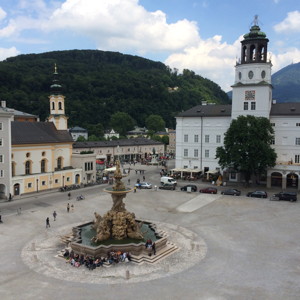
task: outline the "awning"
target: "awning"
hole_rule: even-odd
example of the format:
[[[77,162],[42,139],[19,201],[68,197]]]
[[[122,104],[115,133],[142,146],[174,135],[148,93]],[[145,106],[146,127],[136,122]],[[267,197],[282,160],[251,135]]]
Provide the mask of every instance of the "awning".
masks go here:
[[[177,168],[170,170],[174,173],[175,172],[183,172],[194,173],[198,173],[203,171],[199,169],[182,168],[181,168]]]
[[[112,172],[116,171],[116,167],[110,167],[112,168],[108,168],[103,171],[105,172]]]

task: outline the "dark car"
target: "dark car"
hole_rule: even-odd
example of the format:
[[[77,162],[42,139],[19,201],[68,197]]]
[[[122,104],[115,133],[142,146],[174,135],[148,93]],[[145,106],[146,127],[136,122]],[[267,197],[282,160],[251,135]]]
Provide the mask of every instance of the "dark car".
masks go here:
[[[267,192],[263,191],[256,191],[252,192],[248,192],[247,194],[247,197],[251,197],[262,198],[266,198],[268,197]]]
[[[191,185],[186,185],[182,187],[181,186],[181,191],[188,191],[186,190],[190,187],[192,192],[196,192],[197,190],[197,186],[195,185],[189,184]]]
[[[175,190],[176,189],[176,185],[174,184],[164,184],[160,186],[159,185],[159,189],[170,190]]]
[[[208,188],[200,189],[199,191],[200,193],[204,193],[217,194],[217,189],[213,187],[206,187]]]
[[[241,191],[240,191],[236,189],[229,189],[222,191],[221,194],[226,195],[230,195],[239,196],[241,195]]]
[[[272,196],[271,196],[270,200],[283,200],[293,202],[297,201],[297,193],[293,192],[282,192],[275,194]]]

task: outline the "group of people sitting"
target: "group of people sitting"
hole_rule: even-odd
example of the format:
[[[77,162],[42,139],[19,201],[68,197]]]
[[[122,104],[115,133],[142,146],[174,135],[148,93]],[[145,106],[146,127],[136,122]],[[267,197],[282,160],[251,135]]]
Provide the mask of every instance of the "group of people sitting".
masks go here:
[[[93,270],[97,267],[103,266],[104,263],[107,262],[111,264],[122,262],[130,262],[131,260],[131,256],[129,252],[115,251],[108,251],[106,259],[105,257],[95,258],[91,256],[80,254],[82,255],[76,254],[75,254],[73,250],[69,251],[70,250],[66,249],[63,255],[67,262],[71,264],[71,265],[75,267],[79,267],[82,265],[86,266],[89,270]]]

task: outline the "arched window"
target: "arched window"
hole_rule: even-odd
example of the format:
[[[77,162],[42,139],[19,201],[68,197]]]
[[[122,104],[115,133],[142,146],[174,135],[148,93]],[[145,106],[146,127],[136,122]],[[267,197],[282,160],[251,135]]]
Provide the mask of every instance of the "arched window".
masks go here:
[[[41,160],[41,173],[45,173],[46,171],[46,159],[42,159],[44,160]]]
[[[57,162],[57,167],[58,169],[62,169],[62,157],[58,157]]]
[[[56,103],[52,102],[52,110],[55,110],[55,104]]]
[[[59,110],[62,110],[62,103],[61,102],[57,103],[59,104]]]
[[[26,161],[25,166],[25,174],[27,175],[31,174],[31,162],[30,161]]]

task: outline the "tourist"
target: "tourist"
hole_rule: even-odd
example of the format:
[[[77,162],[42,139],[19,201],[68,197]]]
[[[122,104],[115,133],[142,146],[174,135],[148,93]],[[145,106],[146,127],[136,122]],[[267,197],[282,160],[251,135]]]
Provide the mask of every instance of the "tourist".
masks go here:
[[[134,193],[136,193],[137,187],[135,185],[134,189]]]
[[[70,253],[68,249],[65,249],[64,255],[63,253],[64,258],[69,259]]]
[[[74,212],[74,205],[72,203],[71,207],[71,211]]]
[[[54,222],[55,220],[56,222],[56,218],[57,214],[55,210],[53,213]]]
[[[71,198],[71,193],[69,191],[68,196],[69,201]]]
[[[46,228],[50,228],[50,221],[48,216],[46,219]]]
[[[70,208],[70,204],[68,202],[67,207],[67,211],[69,214]]]
[[[152,245],[152,250],[154,255],[156,255],[156,248],[155,241]]]

